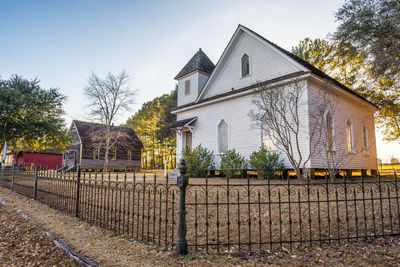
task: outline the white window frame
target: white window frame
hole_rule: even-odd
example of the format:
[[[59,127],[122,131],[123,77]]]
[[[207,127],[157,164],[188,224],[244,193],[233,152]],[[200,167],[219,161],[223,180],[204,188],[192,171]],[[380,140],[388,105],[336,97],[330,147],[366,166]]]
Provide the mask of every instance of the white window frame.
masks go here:
[[[191,93],[191,80],[189,79],[185,81],[184,84],[184,96],[189,96]],[[188,92],[185,90],[187,90],[186,86],[188,83]]]
[[[348,153],[353,154],[354,152],[355,147],[354,146],[354,136],[353,125],[350,119],[351,118],[349,118],[346,123],[346,137]],[[348,125],[350,125],[350,147],[351,149],[349,150],[348,130]]]
[[[240,59],[240,76],[241,78],[245,78],[251,76],[251,58],[249,54],[247,53],[243,53],[243,54]],[[248,58],[249,69],[248,67],[248,74],[244,76],[243,75],[242,68],[243,70],[243,58],[246,54]]]
[[[272,136],[267,134],[266,135],[267,131],[261,127],[261,145],[266,147],[270,150],[276,150],[276,139],[269,138],[274,136],[273,134]],[[266,142],[265,139],[267,138],[271,139]],[[271,128],[270,131],[272,131]],[[267,144],[268,143],[270,144]]]
[[[326,151],[336,151],[335,131],[335,120],[333,115],[331,111],[329,110],[325,112],[324,116],[325,128],[326,130],[325,137],[327,141],[326,145],[327,145],[326,149],[328,150]],[[331,134],[332,142],[332,146],[330,149],[328,139],[328,134],[327,119],[329,113],[331,117],[331,127],[332,129]]]
[[[363,138],[363,142],[362,147],[363,145],[363,151],[365,155],[369,155],[369,143],[368,134],[368,130],[365,124],[363,124],[362,131]]]
[[[216,129],[216,138],[217,148],[218,154],[222,154],[229,150],[229,123],[223,118],[222,118],[219,120],[218,121]],[[219,131],[219,127],[222,122],[223,121],[224,121],[227,127],[226,137],[227,147],[226,151],[222,152],[221,153],[220,144]]]

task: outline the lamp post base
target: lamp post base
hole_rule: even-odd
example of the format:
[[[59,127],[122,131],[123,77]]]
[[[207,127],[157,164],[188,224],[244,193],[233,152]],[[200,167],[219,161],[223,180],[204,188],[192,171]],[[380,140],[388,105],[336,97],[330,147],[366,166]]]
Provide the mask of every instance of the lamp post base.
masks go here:
[[[177,253],[181,254],[182,255],[186,255],[187,253],[187,244],[186,240],[180,240],[178,239],[175,244]]]

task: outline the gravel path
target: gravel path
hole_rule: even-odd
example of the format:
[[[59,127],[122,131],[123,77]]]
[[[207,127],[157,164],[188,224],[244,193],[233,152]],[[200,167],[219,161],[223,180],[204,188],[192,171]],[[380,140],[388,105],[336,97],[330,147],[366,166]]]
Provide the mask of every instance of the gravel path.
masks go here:
[[[32,218],[34,222],[48,230],[57,237],[62,238],[78,252],[87,256],[102,266],[220,266],[224,265],[241,266],[279,265],[290,266],[373,266],[400,266],[400,239],[396,237],[391,239],[382,239],[359,242],[354,242],[349,245],[335,245],[322,247],[302,248],[295,251],[279,251],[258,256],[236,257],[225,255],[196,255],[190,254],[185,257],[180,256],[171,251],[159,251],[153,246],[131,241],[113,233],[77,220],[76,218],[63,214],[40,203],[26,198],[0,186],[0,198],[4,198],[7,202],[7,208],[0,206],[1,227],[0,232],[0,264],[23,266],[73,266],[72,262],[47,238],[30,223],[24,220],[14,210],[21,210]],[[29,239],[31,245],[27,245]]]

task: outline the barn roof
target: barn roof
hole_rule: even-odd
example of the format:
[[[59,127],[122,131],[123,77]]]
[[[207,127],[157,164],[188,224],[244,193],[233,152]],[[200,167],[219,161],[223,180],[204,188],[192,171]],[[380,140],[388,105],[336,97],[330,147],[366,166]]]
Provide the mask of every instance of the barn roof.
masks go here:
[[[189,61],[175,77],[175,79],[179,79],[181,77],[194,71],[199,70],[209,74],[212,72],[215,66],[214,64],[208,57],[200,48],[199,50]]]
[[[101,132],[104,128],[103,129],[104,125],[97,123],[80,121],[78,120],[73,120],[79,135],[82,143],[93,143],[93,134]],[[130,146],[133,146],[143,148],[143,145],[133,129],[128,127],[112,126],[112,131],[120,131],[125,134],[120,137],[120,141]]]
[[[49,154],[62,155],[62,153],[60,152],[58,152],[52,149],[49,149],[37,151],[33,151],[28,149],[23,149],[25,150],[14,150],[7,153],[7,155],[18,154],[22,152],[26,153],[30,153],[45,154]]]

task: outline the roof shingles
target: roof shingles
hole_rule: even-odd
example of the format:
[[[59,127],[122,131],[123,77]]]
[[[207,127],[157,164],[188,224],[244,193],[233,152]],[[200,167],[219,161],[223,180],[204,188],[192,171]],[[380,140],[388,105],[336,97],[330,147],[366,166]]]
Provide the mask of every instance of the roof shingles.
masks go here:
[[[214,64],[208,57],[200,48],[199,50],[189,61],[183,68],[175,77],[175,79],[178,79],[192,72],[197,70],[210,74],[213,70],[215,66]]]
[[[252,33],[271,45],[295,61],[303,66],[307,69],[312,73],[321,78],[326,80],[343,89],[365,101],[379,109],[379,107],[354,91],[341,83],[327,74],[317,68],[308,62],[293,54],[274,43],[265,38],[259,34],[246,27],[242,25],[239,25],[238,28],[242,27],[242,28]],[[198,103],[204,102],[220,97],[230,94],[234,94],[240,91],[246,90],[254,88],[254,86],[246,86],[246,87],[230,92],[221,94],[217,96],[202,99],[197,102],[188,103],[188,104],[176,107],[172,110],[178,110],[182,108],[194,105]],[[181,71],[175,78],[176,79],[189,73],[184,71],[190,69],[189,64],[195,64],[191,62],[199,52],[202,52],[207,59],[209,58],[200,50],[189,62]],[[283,76],[277,78],[280,80],[285,77]],[[214,70],[214,63],[213,67],[209,74]],[[292,73],[296,75],[299,73]],[[268,83],[270,81],[264,81]],[[194,69],[189,72],[196,70]]]
[[[101,124],[76,120],[73,120],[73,124],[74,123],[76,127],[80,137],[83,143],[89,143],[93,142],[92,137],[93,133],[100,133],[104,126]],[[113,125],[111,129],[112,131],[117,130],[125,133],[125,135],[121,137],[123,142],[130,145],[131,146],[136,146],[142,148],[143,146],[142,142],[140,140],[136,134],[134,130],[128,127],[114,126]]]
[[[197,119],[197,117],[193,117],[191,118],[180,120],[169,126],[168,129],[180,128],[186,126],[189,122],[189,126],[193,124]]]

